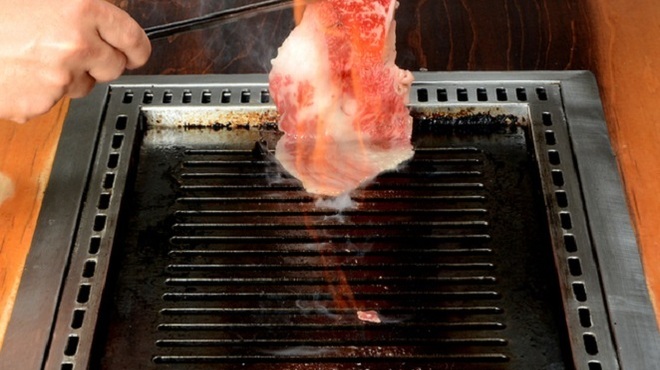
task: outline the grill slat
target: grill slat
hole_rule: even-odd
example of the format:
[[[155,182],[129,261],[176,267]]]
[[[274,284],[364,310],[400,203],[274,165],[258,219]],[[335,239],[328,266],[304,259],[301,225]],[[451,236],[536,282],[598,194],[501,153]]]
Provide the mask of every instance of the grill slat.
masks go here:
[[[161,340],[157,342],[158,346],[163,347],[206,347],[211,346],[215,347],[226,346],[250,345],[269,346],[305,346],[324,347],[329,346],[333,347],[344,346],[397,346],[414,345],[431,346],[440,345],[444,346],[449,345],[474,346],[501,346],[506,345],[506,341],[500,338],[469,338],[465,339],[457,338],[437,338],[433,339],[429,338],[418,339],[412,338],[392,338],[394,339],[372,340],[348,339],[336,340],[328,339],[324,340],[312,339],[299,340],[293,339],[186,339],[182,340],[172,339]]]
[[[216,363],[216,364],[229,363],[251,363],[255,362],[262,363],[266,362],[271,363],[291,362],[310,363],[349,363],[351,364],[374,361],[381,362],[390,362],[394,357],[398,361],[404,362],[421,363],[454,362],[503,362],[508,360],[507,356],[497,353],[484,353],[469,355],[431,355],[425,356],[421,355],[413,356],[400,355],[394,352],[375,351],[370,355],[359,355],[348,353],[344,353],[340,356],[334,356],[324,355],[322,351],[305,356],[301,355],[287,355],[287,350],[282,350],[273,355],[233,356],[157,356],[153,359],[156,363],[165,364]],[[304,351],[304,348],[299,350]]]
[[[264,307],[254,308],[246,307],[234,308],[230,307],[220,308],[215,307],[205,308],[200,307],[188,308],[173,308],[169,307],[161,310],[160,313],[164,315],[233,315],[260,314],[264,313],[276,315],[309,315],[315,313],[335,315],[356,315],[356,309],[352,308],[312,307],[307,309],[299,307],[291,308],[274,308]],[[407,307],[399,306],[392,306],[379,310],[383,315],[394,314],[428,314],[426,313],[461,315],[498,314],[502,314],[502,308],[495,306],[428,306]],[[367,311],[366,307],[363,311]]]
[[[390,222],[352,223],[316,222],[312,224],[306,223],[286,223],[282,222],[264,223],[255,222],[249,223],[179,223],[172,225],[173,229],[194,230],[250,229],[269,230],[273,229],[280,230],[308,230],[312,228],[316,230],[335,229],[354,229],[358,227],[362,229],[379,229],[384,228],[397,229],[401,228],[408,229],[425,227],[440,228],[446,229],[453,228],[482,228],[487,226],[487,221],[471,221],[423,222],[420,221],[416,222],[400,222],[394,223]]]
[[[167,301],[198,301],[221,300],[293,300],[291,301],[300,300],[323,301],[336,299],[338,295],[330,293],[316,291],[310,292],[304,292],[301,287],[301,291],[295,293],[281,292],[258,292],[254,293],[242,292],[221,292],[199,293],[166,293],[162,298]],[[444,299],[495,299],[501,296],[495,291],[454,291],[448,292],[426,291],[393,292],[371,293],[362,292],[358,291],[359,286],[355,286],[350,293],[350,298],[357,300],[396,300],[417,298],[423,296],[425,300]],[[349,296],[348,292],[345,296]]]
[[[280,264],[173,264],[168,266],[168,270],[173,272],[182,271],[204,271],[253,270],[257,269],[265,271],[278,270],[287,270],[296,271],[311,270],[315,271],[338,270],[373,270],[386,271],[394,269],[399,269],[403,270],[416,268],[417,269],[430,269],[434,270],[445,269],[456,269],[465,270],[469,269],[480,270],[489,270],[494,268],[494,264],[485,262],[483,263],[421,263],[399,264],[373,264],[347,265],[339,263],[317,264],[293,264],[284,266]]]
[[[244,286],[251,285],[304,285],[341,284],[347,281],[351,286],[377,283],[380,284],[392,284],[408,282],[422,285],[430,283],[459,285],[462,284],[476,284],[495,283],[495,277],[489,276],[453,277],[434,277],[388,276],[389,277],[367,278],[354,278],[346,281],[315,278],[170,278],[166,280],[166,284],[170,285],[191,286],[200,285],[204,286],[213,285],[222,286],[226,285],[239,284]]]
[[[310,207],[306,208],[304,204],[296,209],[289,210],[263,209],[230,210],[226,209],[202,210],[177,210],[174,214],[181,217],[199,217],[207,221],[212,216],[223,217],[229,217],[233,220],[237,217],[241,216],[252,217],[262,216],[287,217],[294,217],[305,216],[309,217],[320,216],[338,216],[337,210],[324,210]],[[412,209],[366,210],[363,209],[357,210],[348,209],[341,212],[342,217],[357,215],[367,216],[372,219],[379,216],[389,219],[394,215],[403,215],[412,220],[414,216],[427,216],[431,215],[442,216],[458,215],[462,214],[469,215],[482,215],[487,213],[487,210],[482,208],[458,208],[454,209],[446,208],[420,209],[410,208]]]
[[[307,249],[296,249],[288,248],[274,251],[263,249],[214,249],[192,250],[178,250],[172,251],[168,254],[173,257],[192,257],[201,256],[205,258],[223,256],[223,257],[236,256],[262,256],[266,255],[279,256],[317,256],[319,253],[318,249],[313,250]],[[486,248],[462,248],[440,249],[417,249],[412,248],[408,249],[382,250],[358,250],[354,249],[332,250],[327,249],[323,251],[323,256],[372,256],[393,255],[406,256],[412,254],[426,254],[430,255],[437,254],[457,255],[461,254],[464,255],[471,254],[475,255],[492,253],[492,249]]]

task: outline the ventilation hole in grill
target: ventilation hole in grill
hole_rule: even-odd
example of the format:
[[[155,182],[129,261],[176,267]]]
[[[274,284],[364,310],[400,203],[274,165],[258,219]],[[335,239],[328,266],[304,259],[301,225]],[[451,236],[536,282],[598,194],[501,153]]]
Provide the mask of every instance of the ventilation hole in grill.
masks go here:
[[[599,362],[589,362],[588,365],[588,370],[601,370],[603,369],[601,363]]]
[[[192,99],[192,95],[191,91],[187,90],[186,89],[183,93],[182,98],[182,103],[186,104],[191,103]]]
[[[126,91],[124,94],[122,101],[122,103],[127,104],[133,103],[132,102],[134,97],[134,93],[131,91]]]
[[[113,187],[115,178],[115,174],[111,173],[107,173],[104,179],[103,183],[103,187],[107,189],[111,189]]]
[[[584,343],[586,352],[591,355],[595,355],[599,353],[599,351],[597,341],[595,335],[588,333],[587,333],[583,335]]]
[[[525,88],[517,88],[516,91],[516,96],[519,101],[527,101],[527,93]]]
[[[555,192],[557,203],[560,206],[558,207],[564,208],[568,207],[568,200],[566,192],[562,190],[559,190]]]
[[[268,90],[265,89],[261,91],[260,96],[260,102],[264,104],[270,102],[270,94]]]
[[[91,286],[87,284],[81,284],[79,288],[78,295],[77,293],[76,301],[81,304],[84,304],[88,302],[90,297],[91,290]]]
[[[588,328],[592,326],[591,314],[589,309],[585,307],[582,307],[578,309],[578,314],[581,326],[585,328]]]
[[[580,261],[581,260],[577,257],[569,257],[568,260],[569,271],[571,275],[576,277],[582,275],[582,269]]]
[[[458,101],[464,102],[468,101],[468,92],[466,88],[458,88],[457,91],[457,97]]]
[[[553,182],[553,184],[557,186],[562,186],[566,183],[565,182],[562,170],[553,170],[551,171],[551,175]]]
[[[85,263],[83,270],[83,274],[82,274],[84,278],[91,278],[94,276],[96,268],[96,261],[90,260]]]
[[[486,101],[488,100],[488,96],[487,91],[485,88],[478,88],[477,91],[477,100],[480,101]]]
[[[417,92],[417,100],[420,102],[427,102],[428,100],[428,90],[426,89],[418,89]]]
[[[436,90],[437,96],[437,101],[442,102],[447,102],[448,100],[448,95],[446,89],[442,88],[440,88]]]
[[[561,225],[565,230],[569,230],[573,227],[570,213],[566,212],[560,212],[560,221]]]
[[[564,242],[566,251],[572,253],[577,252],[578,249],[575,237],[571,234],[565,234],[564,237]]]
[[[542,87],[540,87],[536,89],[536,93],[539,100],[544,101],[548,100],[548,97],[546,89]]]
[[[85,313],[87,311],[80,309],[76,309],[75,311],[74,309],[73,317],[70,325],[72,329],[78,329],[82,327],[84,321]]]
[[[212,94],[210,91],[206,90],[204,92],[203,90],[201,97],[201,101],[203,104],[207,104],[211,102],[212,98]]]
[[[117,167],[119,160],[119,154],[117,153],[113,153],[109,155],[107,167],[111,169],[115,169]]]
[[[111,193],[102,193],[99,197],[99,202],[98,200],[97,208],[100,210],[106,210],[109,206],[111,197]]]
[[[543,112],[542,115],[542,121],[545,126],[552,126],[553,124],[552,115],[548,112]]]
[[[153,101],[154,96],[152,92],[150,91],[145,91],[143,95],[142,102],[145,104],[151,104]]]
[[[102,231],[105,227],[105,225],[107,217],[104,215],[97,215],[95,218],[93,228],[94,231]]]
[[[64,363],[63,365],[62,363],[61,370],[72,370],[74,369],[73,364],[69,363]]]
[[[124,115],[119,115],[116,120],[115,127],[117,130],[125,130],[127,126],[128,117]]]
[[[64,354],[68,356],[72,356],[76,354],[78,348],[79,340],[78,336],[74,335],[70,335],[67,341],[67,343],[64,352]]]
[[[120,134],[115,134],[113,137],[112,141],[112,145],[111,143],[113,149],[119,149],[123,143],[124,135]]]
[[[248,90],[243,90],[241,93],[241,103],[250,103],[251,99],[251,92]]]
[[[556,145],[556,137],[554,131],[549,130],[545,132],[545,139],[547,144],[550,145]]]
[[[100,249],[101,240],[100,237],[95,236],[90,239],[90,244],[88,249],[88,253],[93,255],[98,253]]]
[[[553,165],[559,165],[561,162],[560,156],[558,151],[554,150],[549,150],[548,153],[549,162]]]
[[[586,302],[587,298],[586,288],[585,287],[583,283],[578,282],[572,284],[572,287],[575,299],[580,302]]]
[[[508,97],[506,89],[501,87],[496,89],[496,97],[498,101],[507,101],[508,99]]]
[[[173,98],[173,94],[171,91],[167,91],[163,93],[162,103],[166,104],[170,104],[172,102]]]
[[[220,102],[225,104],[231,102],[231,97],[232,95],[230,90],[226,89],[222,91],[221,98]]]

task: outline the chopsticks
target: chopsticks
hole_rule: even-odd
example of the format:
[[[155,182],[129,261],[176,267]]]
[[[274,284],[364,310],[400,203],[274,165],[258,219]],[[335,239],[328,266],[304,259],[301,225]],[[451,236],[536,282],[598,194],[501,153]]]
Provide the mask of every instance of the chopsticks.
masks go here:
[[[200,29],[211,26],[214,24],[229,20],[234,18],[247,17],[270,11],[293,7],[293,0],[267,0],[251,4],[210,13],[202,16],[145,28],[145,31],[150,40],[158,39],[189,31]]]

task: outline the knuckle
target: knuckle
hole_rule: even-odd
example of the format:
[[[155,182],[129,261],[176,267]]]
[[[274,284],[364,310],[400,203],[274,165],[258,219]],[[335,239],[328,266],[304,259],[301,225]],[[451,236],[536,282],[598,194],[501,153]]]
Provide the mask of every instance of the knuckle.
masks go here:
[[[151,52],[151,45],[143,30],[137,26],[135,27],[131,27],[124,32],[123,37],[124,45],[126,45],[129,52],[126,54],[130,54],[132,59],[130,64],[134,66],[139,65],[143,65],[148,59]]]
[[[56,89],[60,90],[64,89],[73,83],[74,77],[72,72],[65,68],[61,68],[53,71],[49,74],[49,79],[52,86]]]
[[[95,51],[91,46],[85,35],[82,33],[74,30],[68,34],[66,39],[60,41],[55,53],[52,55],[55,65],[63,67],[75,65],[94,56]]]
[[[99,82],[105,82],[113,80],[121,76],[125,69],[126,63],[126,57],[122,54],[113,50],[112,54],[104,58],[104,63],[98,64],[94,68],[90,70],[90,75],[95,78]]]

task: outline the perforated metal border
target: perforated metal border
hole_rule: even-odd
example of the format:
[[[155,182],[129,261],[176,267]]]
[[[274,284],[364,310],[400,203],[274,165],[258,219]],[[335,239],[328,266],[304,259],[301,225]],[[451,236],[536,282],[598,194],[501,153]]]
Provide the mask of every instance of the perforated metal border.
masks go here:
[[[437,104],[525,104],[529,106],[536,152],[540,165],[552,229],[553,244],[564,297],[576,368],[592,370],[616,368],[633,369],[658,369],[658,336],[618,175],[609,144],[593,76],[584,72],[507,73],[466,73],[419,73],[411,98],[413,107]],[[31,325],[20,308],[36,301],[23,287],[38,284],[30,273],[24,278],[8,333],[8,342],[0,356],[0,364],[11,364],[13,359],[37,358],[29,368],[42,368],[37,363],[53,369],[86,369],[100,296],[93,291],[103,288],[105,282],[107,246],[112,245],[112,232],[126,177],[115,169],[115,164],[130,158],[140,107],[145,105],[182,108],[205,106],[239,106],[268,107],[264,75],[232,76],[127,77],[108,87],[101,86],[86,100],[74,102],[67,126],[103,122],[98,154],[89,153],[89,141],[95,141],[94,130],[86,130],[85,155],[96,158],[89,184],[88,199],[79,222],[79,234],[72,254],[70,267],[50,345],[50,355],[40,361],[33,346],[27,346],[17,333],[16,322],[39,328],[38,340],[49,339],[47,311],[42,321]],[[43,263],[42,230],[57,224],[51,214],[42,215],[40,225],[46,222],[49,226],[40,228],[27,264],[28,270]],[[52,291],[36,299],[52,303]],[[596,264],[600,265],[603,276],[599,276]]]
[[[507,82],[493,81],[434,83],[425,88],[419,81],[416,90],[417,103],[413,102],[413,107],[432,107],[439,103],[452,105],[479,102],[489,107],[505,105],[513,102],[526,104],[528,111],[534,147],[540,172],[555,259],[565,312],[574,365],[576,369],[598,370],[619,368],[610,331],[595,257],[590,243],[578,177],[572,161],[572,151],[562,104],[561,86],[558,82],[534,81]]]

